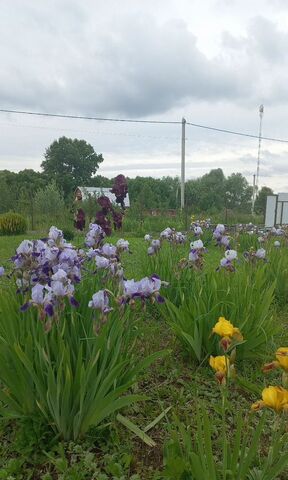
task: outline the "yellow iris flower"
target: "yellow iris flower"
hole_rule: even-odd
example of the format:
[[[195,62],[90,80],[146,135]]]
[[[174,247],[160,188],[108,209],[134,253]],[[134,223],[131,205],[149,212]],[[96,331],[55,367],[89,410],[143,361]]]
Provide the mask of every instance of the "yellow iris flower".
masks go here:
[[[217,372],[219,372],[225,374],[227,373],[227,367],[229,367],[229,358],[224,356],[215,356],[217,357],[210,356],[209,363],[212,368]]]
[[[288,391],[282,387],[276,386],[278,387],[270,386],[262,390],[262,400],[257,402],[252,405],[252,410],[258,410],[264,407],[270,408],[274,410],[278,413],[282,411],[288,411]]]
[[[286,371],[288,371],[288,347],[281,347],[277,349],[276,354],[276,358],[278,362],[280,367],[284,369]]]
[[[236,339],[243,340],[243,338],[239,329],[239,328],[234,327],[232,323],[228,320],[223,317],[220,317],[215,325],[212,330],[212,332],[222,337],[228,337],[230,338],[235,337],[239,337]]]

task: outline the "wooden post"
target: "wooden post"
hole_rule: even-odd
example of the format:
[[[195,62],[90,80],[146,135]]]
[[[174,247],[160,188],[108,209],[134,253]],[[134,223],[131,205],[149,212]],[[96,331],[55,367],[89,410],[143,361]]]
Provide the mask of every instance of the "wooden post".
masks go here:
[[[185,133],[186,119],[182,117],[182,127],[181,148],[181,210],[183,210],[185,205]]]

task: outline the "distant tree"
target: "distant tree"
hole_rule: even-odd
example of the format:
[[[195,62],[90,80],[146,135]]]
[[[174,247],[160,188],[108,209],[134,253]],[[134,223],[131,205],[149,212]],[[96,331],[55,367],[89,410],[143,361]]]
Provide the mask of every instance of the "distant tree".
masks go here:
[[[240,173],[233,173],[225,180],[225,191],[222,193],[227,197],[225,198],[226,206],[230,209],[236,209],[241,210],[247,212],[251,210],[252,187],[248,183],[245,177]]]
[[[65,210],[65,205],[64,201],[63,196],[59,190],[55,181],[54,180],[44,188],[39,190],[38,191],[35,197],[35,210],[37,214],[42,214],[48,216],[54,216],[56,217],[62,214]]]
[[[55,140],[45,152],[45,159],[41,165],[45,174],[51,179],[56,181],[59,188],[63,191],[66,197],[78,186],[85,186],[91,180],[91,176],[96,172],[99,165],[103,160],[102,155],[95,152],[93,147],[84,140],[73,139],[62,136],[59,140]]]
[[[257,196],[255,202],[255,212],[260,214],[264,214],[265,213],[266,205],[266,199],[268,195],[273,195],[273,190],[270,188],[265,186],[263,187],[262,187]]]
[[[225,201],[225,177],[223,172],[221,168],[211,170],[201,178],[198,195],[197,204],[201,211],[210,211],[214,210],[216,211],[220,210],[224,207]]]
[[[113,181],[113,180],[101,175],[97,175],[90,178],[90,180],[83,186],[97,187],[101,187],[103,188],[108,187],[112,187]]]

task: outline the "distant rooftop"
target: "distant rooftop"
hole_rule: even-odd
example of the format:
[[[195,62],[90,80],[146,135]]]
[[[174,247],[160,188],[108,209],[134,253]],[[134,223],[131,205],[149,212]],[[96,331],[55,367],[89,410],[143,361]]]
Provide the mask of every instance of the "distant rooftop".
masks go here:
[[[82,195],[82,199],[85,200],[89,198],[89,196],[94,196],[97,198],[103,195],[107,197],[108,197],[112,204],[118,205],[120,205],[116,203],[116,198],[115,194],[111,193],[111,187],[82,187],[78,186],[76,190],[80,191]],[[129,195],[127,192],[126,198],[125,196],[124,203],[125,207],[130,207],[130,202]]]

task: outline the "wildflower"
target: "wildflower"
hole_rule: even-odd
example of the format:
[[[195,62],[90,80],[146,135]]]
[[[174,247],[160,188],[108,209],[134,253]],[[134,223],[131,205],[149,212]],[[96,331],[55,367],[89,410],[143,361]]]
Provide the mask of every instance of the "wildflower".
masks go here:
[[[163,230],[160,234],[160,237],[166,239],[170,239],[173,233],[173,230],[169,227],[167,227],[167,228]]]
[[[128,253],[129,249],[129,243],[128,241],[123,239],[119,239],[116,244],[118,251],[127,251]]]
[[[50,244],[57,243],[55,244],[62,243],[64,239],[63,232],[56,227],[55,226],[51,226],[48,235],[48,245],[50,240]]]
[[[199,226],[195,226],[194,228],[194,232],[196,236],[199,236],[203,234],[203,231],[201,227]]]
[[[151,244],[147,251],[148,255],[153,255],[157,253],[160,249],[161,245],[161,243],[159,239],[155,239],[151,241]]]
[[[101,243],[106,235],[104,231],[100,225],[91,223],[89,226],[89,230],[86,236],[85,241],[86,246],[89,247],[95,248],[99,247]]]
[[[109,268],[110,264],[110,260],[102,256],[98,255],[97,254],[95,258],[96,266],[99,269],[105,269]]]
[[[281,368],[286,372],[288,373],[288,347],[279,347],[276,352],[275,354],[276,358],[276,360],[271,362],[264,365],[262,371],[267,372],[276,368]]]
[[[229,364],[229,358],[224,355],[222,356],[215,356],[217,357],[210,356],[209,363],[212,368],[217,372],[220,372],[226,374],[227,372],[227,368]]]
[[[212,332],[222,337],[228,337],[230,338],[241,337],[243,338],[240,332],[239,328],[233,326],[233,324],[228,320],[227,320],[223,317],[219,317],[219,318],[212,330]]]
[[[102,313],[105,314],[113,310],[109,305],[109,299],[108,294],[106,290],[99,290],[99,291],[94,294],[93,293],[92,299],[93,300],[89,301],[88,306],[90,308],[101,310]]]
[[[288,411],[288,391],[282,387],[276,386],[277,387],[271,386],[263,389],[262,394],[262,400],[255,402],[250,408],[255,411],[265,407],[270,408],[274,410],[278,413],[282,411]]]
[[[255,256],[259,259],[265,259],[266,255],[266,250],[262,248],[261,248],[257,250],[255,254]]]
[[[3,266],[0,266],[0,277],[4,275],[5,274],[5,270]]]
[[[32,253],[33,249],[33,242],[29,240],[23,240],[19,246],[16,250],[17,255],[27,255],[31,253]]]
[[[152,240],[152,236],[150,234],[146,234],[144,237],[144,240],[147,241],[151,241]]]
[[[277,349],[276,354],[276,358],[281,368],[288,372],[288,348],[286,347],[281,347]]]
[[[230,364],[229,358],[223,355],[224,356],[215,356],[217,357],[210,356],[209,363],[212,369],[215,370],[215,376],[219,384],[225,384],[226,382],[226,377],[228,376]]]
[[[219,271],[222,268],[226,269],[226,270],[231,272],[235,272],[235,267],[232,262],[234,260],[231,260],[225,256],[225,257],[220,260],[220,266],[215,270]]]
[[[228,236],[222,236],[222,238],[220,240],[220,244],[228,248],[229,248],[230,241]]]
[[[117,252],[117,248],[113,245],[108,243],[106,243],[102,246],[101,251],[101,252],[104,256],[109,257],[115,257]]]
[[[185,235],[181,232],[176,232],[174,236],[174,242],[177,244],[182,244],[186,242],[186,235]]]
[[[223,234],[225,231],[225,226],[223,224],[219,224],[217,225],[215,230],[221,234]]]
[[[281,244],[279,241],[275,241],[274,244],[275,247],[278,248],[282,245]]]
[[[202,239],[201,241],[200,239],[190,243],[190,248],[193,249],[200,249],[204,248],[204,243],[203,245]]]
[[[158,303],[162,303],[165,301],[163,297],[159,293],[161,286],[165,286],[169,285],[165,282],[161,281],[159,277],[155,274],[151,275],[153,276],[143,278],[139,281],[131,280],[123,280],[123,295],[120,299],[120,303],[129,303],[133,301],[138,298],[142,300],[142,303],[149,299],[153,302],[155,299]]]
[[[230,261],[232,261],[236,259],[237,257],[237,252],[234,250],[226,250],[225,255],[226,259]]]

